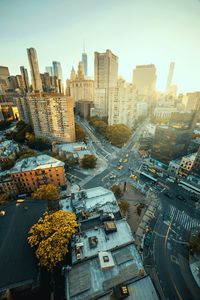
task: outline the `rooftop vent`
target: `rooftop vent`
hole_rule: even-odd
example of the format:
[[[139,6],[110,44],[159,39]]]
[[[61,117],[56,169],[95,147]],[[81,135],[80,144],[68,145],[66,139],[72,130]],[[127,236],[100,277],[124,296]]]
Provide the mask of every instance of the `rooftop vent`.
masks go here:
[[[100,252],[98,253],[101,269],[104,270],[114,267],[115,265],[111,252],[105,251]]]
[[[119,300],[127,298],[129,295],[129,293],[128,286],[123,284],[121,285],[117,285],[117,286],[113,288],[113,290],[115,297],[116,300]]]
[[[112,233],[117,231],[117,229],[116,225],[114,221],[106,221],[108,222],[104,222],[104,229],[106,233],[107,234]]]
[[[98,247],[97,246],[98,242],[98,238],[95,236],[91,236],[93,237],[89,237],[88,240],[90,249]]]

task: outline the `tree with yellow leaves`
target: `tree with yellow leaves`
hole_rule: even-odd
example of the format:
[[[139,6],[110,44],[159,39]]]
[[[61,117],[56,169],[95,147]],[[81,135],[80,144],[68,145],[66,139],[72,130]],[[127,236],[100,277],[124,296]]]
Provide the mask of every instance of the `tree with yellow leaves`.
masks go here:
[[[48,202],[48,209],[51,211],[58,210],[59,208],[59,191],[58,187],[52,184],[46,184],[48,185],[43,185],[38,188],[32,195],[32,198],[36,200],[47,200]]]
[[[40,266],[47,268],[48,271],[53,271],[53,270],[59,262],[62,262],[65,256],[68,251],[68,246],[71,236],[76,232],[78,225],[76,221],[76,214],[67,211],[60,210],[50,214],[46,212],[43,217],[44,218],[40,218],[38,222],[31,227],[28,234],[28,244],[32,247],[36,247],[36,257],[38,258]]]

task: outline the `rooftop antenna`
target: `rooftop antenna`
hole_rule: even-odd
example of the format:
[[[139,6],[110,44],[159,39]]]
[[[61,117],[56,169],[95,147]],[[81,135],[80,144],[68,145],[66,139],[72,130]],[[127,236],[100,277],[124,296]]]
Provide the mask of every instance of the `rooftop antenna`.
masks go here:
[[[85,53],[85,40],[83,40],[83,53]]]

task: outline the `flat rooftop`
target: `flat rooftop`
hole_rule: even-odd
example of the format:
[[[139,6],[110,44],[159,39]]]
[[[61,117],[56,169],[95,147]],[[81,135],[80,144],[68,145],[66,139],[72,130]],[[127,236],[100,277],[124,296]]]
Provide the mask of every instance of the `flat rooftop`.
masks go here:
[[[0,276],[0,292],[8,288],[12,288],[16,287],[21,286],[25,283],[31,283],[37,280],[38,274],[38,267],[33,248],[30,248],[27,242],[27,234],[31,226],[38,221],[38,219],[42,216],[46,209],[46,201],[31,201],[24,201],[23,203],[17,204],[13,202],[3,206],[1,206],[1,210],[4,210],[6,214],[0,217],[0,255],[1,259],[0,268],[0,274],[4,276]]]
[[[62,166],[64,166],[64,162],[63,162],[52,157],[47,155],[37,155],[39,156],[30,157],[17,161],[15,165],[10,171],[11,175],[13,173],[23,172],[41,169],[54,168]]]
[[[61,205],[63,210],[69,210],[75,212],[79,221],[88,220],[99,216],[103,214],[107,214],[112,213],[116,215],[120,214],[118,204],[114,195],[111,191],[106,189],[102,187],[96,187],[91,189],[83,190],[71,194],[71,200],[68,196],[66,199],[60,200]]]
[[[81,234],[74,235],[72,242],[72,264],[77,262],[76,248],[76,244],[80,249],[80,257],[79,261],[97,255],[99,251],[103,251],[112,250],[120,247],[129,243],[133,243],[134,240],[129,226],[125,219],[121,219],[114,222],[116,226],[117,231],[106,234],[103,226],[97,227],[95,229],[91,229],[86,231]],[[91,239],[98,241],[91,245],[90,242]]]
[[[86,144],[83,142],[79,142],[81,143],[72,143],[60,144],[53,146],[56,148],[62,151],[74,152],[83,150],[85,149],[86,151],[87,147]]]
[[[108,268],[104,268],[101,264],[99,257],[94,258],[78,264],[74,265],[68,273],[66,280],[67,287],[66,289],[67,293],[66,298],[72,300],[85,300],[94,299],[95,295],[97,297],[103,296],[106,292],[111,291],[113,287],[126,282],[141,280],[146,276],[145,271],[141,277],[140,270],[143,270],[143,265],[140,257],[133,243],[129,245],[124,247],[110,252],[108,252],[108,257],[112,256],[112,262],[114,262],[113,266]],[[155,289],[154,289],[152,284],[147,287],[147,283],[145,282],[143,287],[141,287],[140,293],[144,292],[146,294],[153,295],[148,299],[153,299],[157,300]],[[150,289],[149,292],[143,291],[144,287]]]

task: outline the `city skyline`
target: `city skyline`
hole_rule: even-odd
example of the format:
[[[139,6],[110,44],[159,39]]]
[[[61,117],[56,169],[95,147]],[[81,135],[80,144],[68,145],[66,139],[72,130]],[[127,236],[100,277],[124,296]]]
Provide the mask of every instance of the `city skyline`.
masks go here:
[[[122,6],[120,1],[101,2],[86,0],[84,4],[80,2],[77,9],[72,2],[60,0],[57,4],[48,0],[48,10],[46,10],[46,1],[28,1],[20,0],[16,9],[12,10],[12,4],[10,0],[0,2],[0,26],[5,29],[0,33],[0,38],[2,42],[1,51],[1,65],[8,66],[11,74],[20,74],[20,65],[28,66],[28,61],[26,55],[26,48],[32,47],[37,50],[39,64],[41,73],[53,60],[61,62],[63,72],[63,82],[70,77],[70,71],[72,66],[76,67],[81,58],[83,40],[85,40],[88,59],[88,76],[94,76],[94,69],[93,64],[95,51],[102,52],[109,48],[119,59],[119,75],[123,76],[125,80],[131,82],[133,69],[136,65],[155,64],[157,71],[157,90],[164,93],[170,61],[174,61],[176,65],[173,83],[178,85],[178,92],[190,92],[199,90],[200,64],[198,52],[200,44],[200,37],[199,33],[200,23],[199,15],[200,11],[200,4],[198,0],[178,0],[171,2],[152,0],[150,4],[147,0],[139,1],[128,1]],[[44,20],[47,17],[57,22],[48,22],[43,31]],[[66,15],[66,11],[75,12],[70,14]],[[30,9],[33,13],[29,14]],[[35,23],[37,13],[37,22]]]

